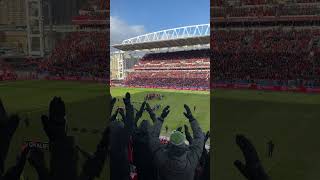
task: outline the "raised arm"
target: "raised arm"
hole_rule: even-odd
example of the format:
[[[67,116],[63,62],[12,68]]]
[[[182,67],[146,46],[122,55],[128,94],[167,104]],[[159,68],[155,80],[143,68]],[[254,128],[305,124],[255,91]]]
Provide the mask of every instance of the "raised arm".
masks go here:
[[[160,117],[157,118],[153,111],[148,111],[150,115],[151,118],[151,116],[155,119],[153,129],[152,127],[151,135],[158,138],[158,140],[161,132],[161,129],[165,118],[166,118],[170,112],[169,107],[170,109],[170,106],[166,106],[163,110],[160,116]]]
[[[258,154],[255,148],[252,144],[247,138],[242,135],[237,135],[236,138],[236,142],[237,144],[240,148],[244,156],[245,160],[245,164],[238,160],[235,161],[234,164],[236,167],[242,174],[246,179],[251,180],[269,180],[270,178],[265,171],[258,156]]]
[[[190,151],[188,153],[189,160],[191,165],[195,167],[196,167],[201,156],[203,149],[204,142],[204,138],[205,138],[201,128],[200,127],[197,120],[194,118],[189,107],[186,105],[184,105],[186,112],[184,112],[185,117],[188,119],[192,129],[193,133],[193,141],[191,145],[189,147]]]
[[[0,146],[0,178],[4,171],[4,164],[8,151],[12,137],[16,130],[19,124],[20,120],[20,118],[16,115],[8,116],[8,115],[5,109],[1,100],[0,101]]]
[[[153,111],[149,104],[150,103],[146,103],[146,109],[149,114],[150,117],[154,124],[156,122],[157,120],[157,119],[156,115]]]
[[[53,179],[76,179],[78,175],[77,174],[77,170],[78,156],[77,151],[75,145],[75,139],[71,136],[67,136],[66,129],[65,109],[65,105],[61,98],[56,97],[50,102],[49,111],[49,117],[45,115],[41,117],[43,125],[44,130],[49,138],[50,146],[50,166],[51,174]]]
[[[142,116],[143,113],[145,109],[146,102],[144,101],[141,106],[139,110],[136,114],[134,121],[135,128],[136,126],[137,128],[137,124],[139,120]]]
[[[162,112],[161,116],[158,118],[156,120],[151,128],[150,133],[149,142],[150,148],[154,158],[154,161],[158,166],[162,164],[164,160],[163,156],[163,152],[161,146],[163,145],[161,145],[159,137],[163,123],[165,119],[169,113],[170,112],[169,107],[168,105]]]
[[[185,132],[186,138],[189,143],[189,145],[192,145],[193,143],[193,138],[190,133],[189,130],[188,126],[186,125],[184,125]]]

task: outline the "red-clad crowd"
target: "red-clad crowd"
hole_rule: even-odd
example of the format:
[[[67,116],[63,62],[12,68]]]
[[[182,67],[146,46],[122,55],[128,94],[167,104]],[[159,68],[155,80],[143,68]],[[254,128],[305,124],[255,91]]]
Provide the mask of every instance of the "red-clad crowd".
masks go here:
[[[134,71],[129,74],[125,81],[126,86],[145,87],[150,87],[173,88],[190,88],[205,89],[209,89],[210,79],[210,50],[192,50],[190,51],[182,51],[162,53],[147,54],[133,67]]]
[[[39,70],[48,72],[50,75],[62,77],[64,76],[73,77],[92,77],[105,78],[109,77],[109,64],[107,60],[108,58],[108,49],[109,49],[106,32],[74,32],[76,33],[71,33],[56,45],[51,55],[47,60],[40,64]]]
[[[211,39],[214,57],[213,66],[214,82],[222,81],[241,82],[264,82],[269,81],[274,82],[278,85],[286,85],[289,81],[293,81],[295,85],[312,86],[320,86],[320,82],[318,77],[320,77],[320,63],[319,59],[320,55],[319,30],[305,29],[271,29],[240,30],[222,30],[214,31]]]
[[[216,10],[213,10],[213,17],[267,17],[291,16],[300,15],[315,15],[319,14],[320,10],[318,7],[313,4],[291,4],[287,5],[275,5],[269,6],[271,5],[249,6],[242,6],[230,8],[226,7],[220,7]]]
[[[211,38],[213,42],[211,47],[214,51],[223,52],[231,52],[235,53],[252,51],[253,52],[260,52],[279,53],[284,52],[288,53],[303,52],[310,52],[311,47],[315,50],[320,49],[320,47],[313,43],[318,41],[320,37],[320,30],[302,29],[296,29],[292,28],[288,29],[275,28],[273,29],[254,29],[224,30],[214,31]]]
[[[15,80],[17,79],[17,75],[13,70],[11,66],[7,63],[0,59],[0,81]]]
[[[252,5],[250,6],[259,5],[284,5],[288,2],[287,1],[275,0],[240,0],[239,3],[239,4],[244,5]],[[217,0],[212,2],[215,4],[213,5],[218,6],[229,5],[230,3],[234,3],[232,2],[229,3],[229,2],[225,0]],[[303,3],[301,4],[310,3],[319,3],[320,1],[318,0],[295,0],[294,3]]]

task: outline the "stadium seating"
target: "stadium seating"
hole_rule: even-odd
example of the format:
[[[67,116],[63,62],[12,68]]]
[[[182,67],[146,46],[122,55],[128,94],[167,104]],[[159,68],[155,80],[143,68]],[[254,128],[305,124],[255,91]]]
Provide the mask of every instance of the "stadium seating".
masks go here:
[[[214,17],[252,17],[259,18],[271,16],[275,17],[284,16],[318,15],[320,11],[318,5],[318,1],[316,5],[310,2],[302,3],[294,3],[280,4],[282,3],[272,4],[268,3],[264,0],[247,0],[242,2],[242,6],[235,6],[231,8],[229,6],[225,6],[220,3],[215,6],[216,10],[212,11]]]
[[[124,82],[127,86],[144,87],[174,88],[190,88],[205,89],[209,89],[210,79],[210,50],[193,50],[191,51],[183,51],[163,53],[146,54],[134,67],[134,71],[129,74]]]
[[[320,77],[319,48],[319,30],[312,30],[309,28],[295,29],[268,29],[244,30],[222,30],[214,31],[211,38],[214,57],[213,65],[214,69],[214,79],[215,83],[223,81],[242,83],[256,83],[264,85],[287,85],[289,84],[297,86],[320,86],[319,79],[314,77]]]
[[[50,75],[59,76],[92,77],[96,77],[105,78],[109,76],[108,56],[107,34],[103,32],[75,32],[71,33],[65,38],[56,46],[48,60],[44,62],[40,65],[40,69],[48,72]]]
[[[216,84],[246,85],[271,86],[320,88],[320,64],[319,60],[320,55],[319,51],[320,45],[320,29],[317,23],[310,21],[313,17],[317,18],[320,12],[319,5],[320,1],[316,0],[298,0],[294,2],[284,1],[256,0],[241,0],[238,2],[232,2],[220,0],[215,2],[211,10],[213,17],[213,23],[215,23],[215,18],[219,19],[219,23],[211,25],[217,27],[212,31],[211,42],[211,46],[213,55],[213,74],[212,81]],[[278,20],[282,17],[282,21]]]
[[[4,81],[15,80],[17,79],[17,75],[16,74],[12,68],[9,64],[0,59],[0,81]]]

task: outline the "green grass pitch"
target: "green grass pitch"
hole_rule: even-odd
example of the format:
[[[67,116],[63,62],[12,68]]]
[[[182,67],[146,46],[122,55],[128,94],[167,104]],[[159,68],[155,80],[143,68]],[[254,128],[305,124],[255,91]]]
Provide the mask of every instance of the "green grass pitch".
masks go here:
[[[212,108],[211,112],[213,133],[212,144],[213,159],[211,159],[212,169],[211,174],[214,179],[233,180],[246,180],[233,165],[234,160],[238,159],[243,161],[243,156],[235,141],[235,134],[243,134],[249,138],[256,147],[264,166],[266,170],[273,180],[311,180],[320,178],[319,170],[320,168],[320,142],[318,138],[320,134],[319,130],[320,124],[320,95],[312,94],[287,93],[277,92],[245,91],[229,90],[214,90],[212,93]],[[274,155],[271,159],[266,157],[266,144],[271,138],[275,145]]]

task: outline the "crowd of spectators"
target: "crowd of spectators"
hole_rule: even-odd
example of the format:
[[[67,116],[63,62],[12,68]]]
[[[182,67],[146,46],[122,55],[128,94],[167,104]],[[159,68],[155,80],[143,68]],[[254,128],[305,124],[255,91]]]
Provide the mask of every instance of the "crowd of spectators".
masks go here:
[[[284,16],[309,15],[316,15],[320,13],[320,10],[319,5],[309,4],[291,4],[287,5],[275,5],[269,6],[271,5],[261,6],[263,5],[257,6],[241,6],[229,8],[227,7],[220,7],[213,11],[213,17],[257,17],[261,18],[264,17],[277,17],[281,16],[286,17]]]
[[[0,81],[16,80],[17,79],[17,75],[13,69],[10,65],[11,64],[9,64],[4,61],[0,59]]]
[[[166,70],[160,71],[137,71],[130,73],[126,79],[126,85],[130,86],[141,87],[152,87],[175,88],[189,88],[208,89],[210,82],[210,71],[209,69],[206,71],[199,70],[187,71],[164,71]]]
[[[133,68],[134,71],[132,72],[126,77],[125,84],[129,86],[144,87],[148,87],[179,88],[188,88],[209,89],[210,79],[210,50],[193,50],[191,51],[180,51],[176,52],[160,53],[148,54],[143,57]]]
[[[284,52],[289,53],[303,52],[304,53],[310,52],[311,48],[316,52],[320,47],[317,42],[320,37],[320,30],[304,29],[284,28],[262,29],[244,29],[232,30],[222,30],[214,31],[211,38],[213,42],[211,47],[214,51],[225,52],[235,52],[235,53],[243,51],[248,52],[248,51],[259,52],[282,53]]]
[[[67,35],[63,40],[58,43],[50,56],[47,60],[40,64],[39,69],[40,71],[44,71],[49,73],[50,75],[64,77],[62,76],[75,77],[95,77],[104,78],[109,77],[109,64],[107,60],[108,58],[108,49],[107,32],[75,32]]]
[[[319,30],[305,29],[283,29],[279,28],[273,29],[252,29],[250,30],[246,29],[230,30],[220,30],[214,31],[211,38],[214,57],[213,66],[214,82],[227,82],[250,83],[256,83],[264,85],[281,85],[308,86],[312,87],[316,86],[320,86],[320,82],[318,77],[320,77],[319,48]]]
[[[267,5],[277,5],[294,4],[298,4],[315,3],[319,3],[320,1],[318,0],[297,0],[291,1],[273,0],[240,0],[239,2],[235,2],[236,5],[237,4],[244,6],[248,5],[250,6]],[[233,4],[235,3],[231,2],[224,0],[216,0],[218,1],[213,1],[215,7],[216,6],[229,6]]]

